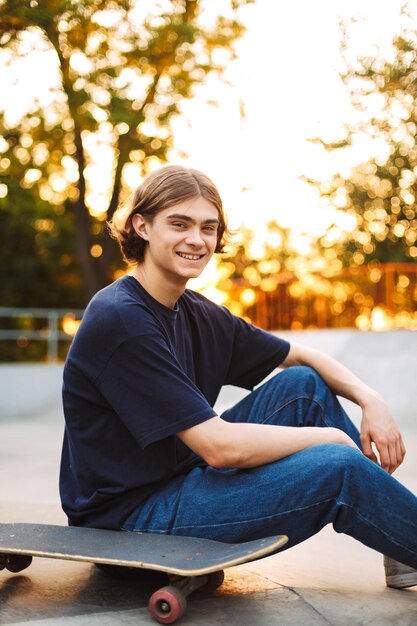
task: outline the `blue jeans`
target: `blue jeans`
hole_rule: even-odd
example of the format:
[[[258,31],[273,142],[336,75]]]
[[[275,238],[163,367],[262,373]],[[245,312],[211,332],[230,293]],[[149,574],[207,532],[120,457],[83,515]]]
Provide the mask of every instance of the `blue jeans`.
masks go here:
[[[202,537],[233,543],[279,534],[289,535],[288,548],[312,536],[330,522],[335,530],[353,537],[366,545],[399,561],[417,569],[417,498],[394,478],[356,449],[340,444],[319,444],[272,463],[251,469],[216,469],[210,466],[193,468],[188,474],[177,476],[150,496],[125,522],[123,530]],[[334,395],[315,371],[307,367],[292,367],[278,374],[223,414],[222,418],[230,422],[264,423],[298,427],[309,426],[335,427],[344,431],[360,446],[359,434]]]

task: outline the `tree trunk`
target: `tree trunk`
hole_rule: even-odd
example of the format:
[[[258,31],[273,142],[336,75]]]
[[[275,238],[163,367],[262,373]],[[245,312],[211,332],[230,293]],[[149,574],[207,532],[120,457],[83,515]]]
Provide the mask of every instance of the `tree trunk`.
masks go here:
[[[78,118],[76,97],[70,77],[69,58],[65,57],[60,48],[58,35],[55,23],[51,22],[43,27],[58,56],[62,77],[63,88],[68,98],[68,107],[74,123],[74,141],[76,148],[75,156],[79,172],[79,179],[77,184],[78,198],[76,202],[70,204],[74,211],[77,257],[80,269],[82,273],[86,304],[96,292],[105,285],[105,281],[101,275],[99,264],[91,254],[91,248],[93,243],[91,233],[92,219],[85,201],[86,184],[84,174],[86,162]]]
[[[84,175],[85,161],[80,129],[75,124],[74,139],[76,147],[76,155],[79,171],[78,189],[79,193],[78,199],[74,205],[74,212],[76,240],[76,245],[78,261],[83,277],[83,281],[86,304],[90,300],[95,293],[104,286],[98,271],[99,269],[96,260],[91,254],[92,241],[91,232],[92,221],[87,207],[85,201],[85,179]]]
[[[74,206],[75,230],[77,258],[81,273],[83,277],[83,283],[85,298],[86,305],[94,294],[104,286],[99,274],[96,259],[91,256],[90,220],[88,218],[88,209],[80,199]]]
[[[114,179],[112,194],[107,212],[107,220],[111,220],[119,204],[120,196],[122,185],[121,183],[123,167],[128,160],[128,144],[125,149],[123,137],[119,138],[118,154]],[[103,252],[100,258],[100,263],[102,274],[109,283],[113,278],[111,272],[121,254],[115,241],[110,236],[106,229],[103,234],[101,243]]]

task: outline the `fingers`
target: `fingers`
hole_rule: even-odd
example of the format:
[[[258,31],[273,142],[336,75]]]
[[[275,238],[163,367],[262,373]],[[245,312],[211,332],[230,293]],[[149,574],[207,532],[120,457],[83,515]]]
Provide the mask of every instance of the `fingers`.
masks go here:
[[[406,450],[401,434],[399,436],[399,445],[400,449],[401,463],[404,459],[406,454]]]
[[[392,473],[393,469],[395,469],[395,461],[393,456],[391,456],[393,452],[391,448],[391,455],[390,452],[390,448],[386,445],[379,445],[376,443],[380,458],[380,464],[383,469],[389,473]],[[396,460],[396,454],[395,457]]]
[[[396,442],[395,447],[396,447],[396,451],[397,465],[394,469],[400,465],[403,461],[405,456],[405,447],[402,440],[402,439],[401,435]]]
[[[374,462],[378,462],[378,459],[373,448],[374,446],[379,456],[379,462],[382,468],[390,474],[394,472],[403,461],[406,453],[401,434],[394,419],[389,412],[382,407],[381,411],[377,417],[368,411],[364,412],[361,428],[361,432],[360,437],[364,455]]]
[[[372,448],[371,442],[371,438],[369,433],[361,433],[360,437],[362,448],[363,453],[366,457],[375,462],[379,462]]]
[[[403,462],[405,455],[405,447],[401,435],[398,431],[393,434],[393,441],[390,442],[390,456],[391,464],[389,469],[389,473],[393,473],[398,466]]]
[[[381,467],[389,473],[392,474],[404,460],[405,452],[405,447],[400,433],[397,431],[388,436],[375,438],[374,442],[377,448],[379,454]]]

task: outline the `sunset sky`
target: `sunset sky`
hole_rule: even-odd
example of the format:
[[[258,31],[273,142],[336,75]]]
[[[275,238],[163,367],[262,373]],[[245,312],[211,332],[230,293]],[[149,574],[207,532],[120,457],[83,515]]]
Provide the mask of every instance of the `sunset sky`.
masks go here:
[[[321,202],[317,192],[299,179],[301,174],[323,180],[339,169],[348,174],[350,165],[369,157],[375,149],[364,137],[346,156],[329,154],[307,141],[308,137],[338,138],[345,122],[352,119],[353,113],[343,84],[338,73],[341,67],[339,48],[340,39],[339,18],[364,17],[363,25],[355,28],[353,54],[374,53],[376,44],[386,49],[399,25],[400,0],[314,0],[294,0],[284,3],[271,0],[257,0],[242,10],[241,16],[247,27],[246,35],[236,44],[237,60],[229,64],[226,75],[229,85],[222,85],[216,77],[197,90],[195,99],[183,102],[183,116],[174,121],[175,145],[189,155],[186,163],[204,171],[211,176],[221,191],[232,227],[237,228],[243,223],[255,229],[261,243],[266,222],[273,219],[298,231],[320,235],[331,219],[333,211]],[[3,88],[0,94],[0,107],[6,106],[11,121],[18,118],[34,97],[44,102],[54,97],[51,87],[58,79],[55,53],[38,50],[8,68],[1,67]],[[111,170],[112,153],[101,143],[99,162]],[[97,212],[104,209],[99,202],[107,203],[102,188],[90,199]],[[221,6],[222,2],[207,3],[207,17]],[[171,162],[184,162],[175,150],[170,155]],[[125,178],[134,187],[137,183],[137,173],[132,171],[133,176]],[[103,187],[103,172],[97,172],[96,185]],[[71,60],[82,71],[83,58]],[[218,107],[208,104],[209,100],[218,100]],[[302,238],[299,237],[299,251],[302,252]]]
[[[228,68],[227,77],[233,87],[209,85],[200,90],[198,99],[184,104],[184,116],[175,123],[177,144],[189,153],[189,162],[208,173],[218,185],[222,193],[232,227],[238,228],[242,222],[253,228],[257,236],[253,252],[261,255],[265,224],[273,218],[294,229],[294,240],[299,250],[303,252],[303,231],[319,236],[332,219],[334,211],[321,201],[317,191],[299,178],[302,174],[322,180],[339,170],[347,175],[352,165],[368,158],[377,149],[364,136],[347,154],[329,154],[306,139],[319,136],[329,140],[340,137],[343,124],[353,119],[355,115],[339,73],[341,68],[339,19],[363,18],[363,23],[354,29],[352,54],[374,53],[376,45],[389,55],[389,45],[400,24],[400,0],[383,3],[376,0],[295,0],[286,3],[258,0],[244,10],[247,32],[237,45],[238,58]],[[220,105],[216,108],[203,102],[217,94]],[[244,120],[238,113],[243,104]]]
[[[237,45],[238,59],[229,66],[227,77],[235,87],[218,88],[219,108],[203,104],[204,97],[213,97],[214,88],[210,86],[203,88],[199,99],[184,104],[185,116],[175,124],[177,141],[189,154],[193,164],[211,175],[222,190],[233,225],[238,226],[242,220],[253,226],[259,226],[260,220],[278,218],[284,225],[301,225],[308,230],[319,230],[327,221],[327,211],[319,206],[317,193],[297,178],[302,174],[324,179],[337,169],[347,172],[350,164],[368,156],[370,148],[364,143],[343,159],[325,153],[318,147],[306,141],[308,137],[321,136],[327,138],[340,137],[340,129],[353,115],[345,89],[338,73],[340,66],[339,44],[340,40],[339,17],[363,16],[366,20],[364,26],[356,29],[355,46],[358,53],[372,52],[374,43],[386,47],[399,23],[400,2],[396,0],[384,3],[373,0],[295,0],[286,3],[258,0],[244,11],[247,33]],[[243,103],[245,119],[239,117],[239,103]]]

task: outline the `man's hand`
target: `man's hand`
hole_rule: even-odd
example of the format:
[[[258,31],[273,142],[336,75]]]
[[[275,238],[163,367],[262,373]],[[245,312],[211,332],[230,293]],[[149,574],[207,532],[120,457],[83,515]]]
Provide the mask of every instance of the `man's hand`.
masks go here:
[[[360,437],[364,455],[373,461],[378,462],[377,457],[373,449],[372,444],[374,444],[379,455],[379,460],[381,467],[391,474],[403,462],[406,451],[401,434],[398,429],[396,422],[384,400],[377,393],[362,406],[363,412]]]

